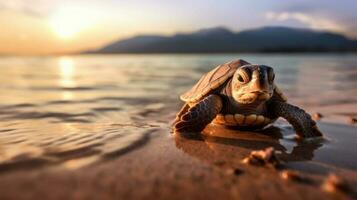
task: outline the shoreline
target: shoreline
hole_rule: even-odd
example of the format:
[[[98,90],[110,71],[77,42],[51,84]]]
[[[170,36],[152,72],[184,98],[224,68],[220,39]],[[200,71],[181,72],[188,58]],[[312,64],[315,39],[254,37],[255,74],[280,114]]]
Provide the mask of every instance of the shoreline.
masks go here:
[[[267,198],[282,199],[313,199],[317,198],[332,199],[336,198],[345,199],[352,199],[356,197],[354,192],[350,193],[337,193],[331,194],[321,190],[321,185],[328,174],[332,172],[338,174],[347,179],[354,191],[357,191],[357,165],[353,164],[349,167],[343,166],[343,162],[339,161],[338,156],[331,156],[331,144],[335,139],[330,134],[336,134],[344,130],[345,134],[352,134],[357,129],[352,126],[318,123],[323,131],[328,133],[328,141],[320,141],[316,143],[298,143],[290,139],[292,135],[291,128],[282,126],[264,131],[267,133],[240,132],[229,130],[224,130],[220,127],[210,126],[205,130],[204,140],[190,140],[169,134],[166,128],[157,129],[148,135],[148,139],[144,144],[111,158],[77,168],[49,167],[17,170],[1,173],[0,190],[0,198],[5,199],[24,199],[42,197],[49,199],[101,199],[114,198],[137,199],[215,199],[219,198],[234,199],[240,198],[245,199]],[[278,170],[268,167],[259,167],[242,164],[241,160],[253,150],[263,149],[271,146],[284,154],[277,154],[284,162],[283,168]],[[282,169],[295,170],[311,181],[307,183],[285,180],[281,178]],[[330,163],[325,163],[325,158],[321,160],[321,155],[313,155],[325,149],[330,156],[327,161],[332,158],[337,160]],[[349,135],[344,135],[345,140],[352,140]]]

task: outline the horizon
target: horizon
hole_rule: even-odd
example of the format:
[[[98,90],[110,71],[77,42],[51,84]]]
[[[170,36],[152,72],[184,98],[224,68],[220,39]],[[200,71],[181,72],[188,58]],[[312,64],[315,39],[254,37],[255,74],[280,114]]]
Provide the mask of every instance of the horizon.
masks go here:
[[[357,2],[349,1],[342,3],[337,3],[333,1],[325,1],[322,5],[317,2],[299,1],[282,2],[278,3],[271,0],[263,2],[253,1],[241,1],[237,2],[227,1],[221,4],[217,2],[200,0],[195,2],[181,1],[176,3],[159,0],[149,3],[143,0],[127,1],[108,0],[104,1],[94,0],[87,1],[81,0],[75,2],[54,0],[36,0],[29,3],[24,0],[0,1],[0,24],[2,28],[0,35],[0,55],[36,55],[69,54],[98,48],[115,41],[141,35],[161,35],[168,36],[180,33],[190,33],[209,28],[224,27],[235,32],[265,27],[284,27],[309,29],[337,33],[353,39],[357,38],[357,27],[354,23],[357,19],[353,8],[357,6]],[[255,12],[252,16],[250,8],[254,8]]]
[[[31,54],[27,53],[23,54],[11,53],[0,53],[0,56],[57,56],[76,55],[80,55],[87,54],[82,52],[84,52],[99,49],[111,44],[125,40],[132,39],[137,37],[146,36],[154,36],[171,37],[182,34],[184,35],[189,34],[191,34],[205,30],[216,29],[220,28],[223,29],[227,30],[235,34],[246,31],[257,30],[267,28],[285,28],[299,30],[305,30],[315,32],[323,32],[341,35],[351,40],[357,41],[357,38],[353,38],[346,35],[342,33],[325,30],[319,30],[308,28],[300,27],[280,26],[276,25],[278,26],[267,26],[255,27],[237,31],[233,31],[235,30],[224,26],[217,26],[213,27],[203,28],[196,30],[189,31],[183,32],[176,32],[169,34],[152,33],[148,33],[138,34],[122,38],[116,39],[113,40],[103,44],[103,45],[95,47],[91,49],[90,48],[69,52],[52,52],[41,54]],[[231,52],[234,53],[253,53],[251,52]],[[127,54],[125,53],[119,53],[122,54]],[[260,52],[255,52],[258,53],[262,53]],[[191,53],[186,53],[189,54],[193,54]],[[301,53],[305,53],[307,52],[303,52]],[[220,54],[219,52],[216,53]],[[279,52],[282,53],[284,52]],[[291,52],[286,52],[289,53]],[[152,53],[155,54],[157,53]],[[168,53],[171,54],[173,53]]]

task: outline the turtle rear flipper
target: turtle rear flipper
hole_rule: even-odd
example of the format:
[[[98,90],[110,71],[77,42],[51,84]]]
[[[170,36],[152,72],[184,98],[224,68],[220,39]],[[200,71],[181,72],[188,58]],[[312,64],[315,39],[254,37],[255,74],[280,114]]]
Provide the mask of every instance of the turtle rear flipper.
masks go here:
[[[312,120],[311,116],[302,109],[296,106],[289,104],[285,102],[277,101],[273,101],[275,102],[271,102],[269,109],[276,116],[285,118],[294,128],[296,132],[296,134],[303,138],[316,137],[322,136],[322,134],[319,130],[316,125],[316,121]]]
[[[216,116],[220,112],[222,108],[222,102],[221,98],[217,95],[212,94],[206,97],[190,108],[187,112],[182,115],[178,121],[174,126],[174,132],[182,133],[182,134],[187,136],[190,135],[194,135],[202,131]]]

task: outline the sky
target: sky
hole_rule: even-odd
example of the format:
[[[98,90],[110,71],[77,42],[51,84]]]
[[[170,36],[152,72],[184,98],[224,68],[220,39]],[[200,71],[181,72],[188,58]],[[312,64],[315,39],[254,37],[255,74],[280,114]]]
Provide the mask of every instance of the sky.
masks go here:
[[[190,32],[205,28],[224,26],[234,31],[238,31],[266,26],[283,26],[314,29],[331,31],[344,34],[351,38],[357,39],[357,0],[351,0],[288,0],[196,0],[0,0],[0,54],[37,55],[57,54],[77,52],[100,47],[113,41],[141,34],[155,34],[170,35],[180,32]]]

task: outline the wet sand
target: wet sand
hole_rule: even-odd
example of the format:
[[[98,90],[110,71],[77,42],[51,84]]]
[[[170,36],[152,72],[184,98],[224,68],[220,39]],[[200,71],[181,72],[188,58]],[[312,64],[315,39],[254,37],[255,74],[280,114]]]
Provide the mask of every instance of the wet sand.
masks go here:
[[[293,129],[283,120],[279,120],[272,126],[260,132],[243,132],[212,125],[206,128],[201,138],[187,139],[170,134],[170,124],[181,105],[177,95],[188,87],[206,70],[204,66],[235,56],[198,57],[123,57],[75,58],[59,62],[59,71],[52,69],[56,59],[42,60],[26,60],[26,65],[33,62],[45,65],[46,70],[26,71],[18,60],[5,61],[20,67],[0,74],[2,102],[0,108],[0,199],[205,199],[356,199],[357,183],[357,159],[356,155],[357,125],[349,123],[349,117],[357,117],[356,97],[347,96],[356,92],[356,81],[352,78],[341,77],[333,70],[335,66],[330,66],[327,77],[321,78],[320,83],[311,83],[307,88],[305,83],[316,78],[302,68],[306,63],[278,72],[281,77],[291,77],[286,80],[280,78],[280,84],[286,86],[285,90],[290,102],[301,106],[311,113],[319,112],[323,115],[318,124],[325,138],[305,141],[296,140]],[[247,165],[241,161],[255,150],[262,150],[268,147],[274,147],[277,157],[282,163],[279,167]],[[334,173],[346,180],[350,188],[347,192],[328,192],[322,189],[324,181],[330,173]],[[285,58],[266,56],[274,63],[294,62],[300,59],[315,66],[326,66],[330,63],[321,58]],[[285,170],[293,170],[301,176],[303,180],[284,180],[280,174]],[[150,63],[160,74],[142,68],[143,63]],[[341,66],[346,66],[344,62],[350,60],[349,64],[357,63],[351,58],[339,58]],[[292,76],[283,72],[288,69],[300,71]],[[182,63],[167,66],[174,59]],[[321,85],[326,85],[326,90],[317,92]],[[343,79],[346,87],[336,86]],[[189,63],[198,64],[185,68],[181,68]],[[357,72],[356,68],[348,69],[351,74]],[[252,56],[258,61],[264,58]],[[295,80],[296,76],[303,80]]]
[[[331,172],[337,173],[348,181],[355,192],[357,184],[356,160],[352,151],[351,140],[356,140],[355,129],[350,127],[325,124],[320,124],[321,130],[325,132],[328,139],[342,130],[346,132],[346,140],[339,141],[337,146],[331,141],[317,141],[305,143],[296,143],[289,140],[285,141],[289,145],[283,146],[280,137],[251,133],[239,133],[228,130],[223,131],[223,136],[214,135],[215,128],[205,130],[212,133],[204,136],[202,140],[189,140],[179,137],[174,137],[166,132],[158,131],[151,133],[148,140],[143,141],[124,154],[113,157],[108,157],[98,163],[83,167],[79,170],[71,170],[53,167],[32,169],[25,168],[1,174],[0,189],[1,199],[36,199],[40,197],[47,199],[170,199],[297,199],[332,199],[336,198],[345,199],[352,199],[356,197],[354,192],[330,194],[320,189],[323,179]],[[280,169],[251,166],[240,162],[252,150],[265,148],[272,146],[281,152],[278,157],[285,162]],[[304,182],[283,180],[280,174],[283,169],[293,169],[298,171],[309,180]],[[318,149],[324,145],[320,143],[326,143],[325,151]],[[286,148],[292,146],[292,150]]]
[[[54,162],[46,162],[39,160],[32,160],[7,166],[3,163],[0,167],[1,174],[0,189],[0,199],[36,199],[40,197],[47,199],[219,199],[313,199],[321,198],[326,199],[355,199],[357,188],[357,163],[354,150],[357,139],[355,126],[339,124],[319,123],[318,125],[325,135],[323,139],[304,141],[295,140],[294,132],[290,126],[280,119],[275,126],[270,127],[261,132],[243,132],[213,125],[206,128],[201,138],[193,139],[187,139],[170,133],[169,124],[170,120],[174,115],[168,108],[173,107],[172,103],[167,103],[168,107],[154,110],[146,110],[147,117],[156,119],[161,118],[161,124],[116,124],[116,128],[135,127],[140,137],[134,137],[125,145],[122,141],[120,146],[115,147],[116,151],[108,153],[104,152],[93,152],[96,148],[78,149],[74,152],[67,152],[47,156],[61,157],[62,161]],[[279,168],[268,166],[252,166],[241,162],[251,151],[264,149],[268,147],[274,147],[278,157],[282,162]],[[345,179],[352,188],[347,192],[328,193],[321,189],[323,182],[330,173],[334,173]],[[295,170],[303,177],[305,181],[284,180],[281,176],[282,170]],[[91,160],[89,155],[97,155],[101,153],[100,159]]]

